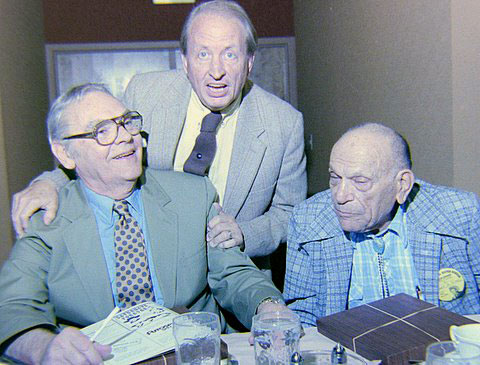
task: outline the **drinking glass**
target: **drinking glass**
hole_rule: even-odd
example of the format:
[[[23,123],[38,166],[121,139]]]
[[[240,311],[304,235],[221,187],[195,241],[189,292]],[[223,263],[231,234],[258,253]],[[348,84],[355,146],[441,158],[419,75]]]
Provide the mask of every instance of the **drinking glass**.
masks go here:
[[[445,341],[441,342],[437,342],[429,345],[426,351],[426,365],[449,365],[453,364],[462,365],[480,365],[480,347],[473,344],[468,344],[460,349],[457,343],[450,341]]]
[[[252,331],[254,339],[255,361],[257,365],[289,365],[293,354],[299,351],[299,342],[301,334],[301,326],[299,317],[291,311],[278,311],[274,312],[267,312],[255,315],[252,324]]]
[[[173,332],[176,344],[176,361],[177,365],[184,365],[188,364],[195,365],[218,365],[220,362],[220,323],[218,315],[213,313],[201,312],[192,312],[183,314],[173,319]]]

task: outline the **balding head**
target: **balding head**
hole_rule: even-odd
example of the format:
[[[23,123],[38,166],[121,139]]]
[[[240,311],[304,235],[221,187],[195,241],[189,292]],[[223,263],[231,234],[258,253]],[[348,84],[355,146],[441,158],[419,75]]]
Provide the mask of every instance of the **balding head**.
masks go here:
[[[414,178],[411,169],[410,153],[407,142],[395,131],[381,124],[369,123],[354,128],[345,133],[333,147],[330,158],[330,184],[334,208],[341,225],[345,231],[362,232],[386,228],[392,219],[398,204],[402,204],[406,199],[413,185]]]
[[[385,150],[386,154],[379,156],[382,161],[382,167],[390,171],[397,172],[403,169],[411,169],[412,165],[410,149],[408,144],[404,137],[394,130],[382,124],[376,123],[365,123],[350,129],[340,138],[336,144],[349,143],[365,143],[374,147]],[[370,151],[367,147],[366,152]]]

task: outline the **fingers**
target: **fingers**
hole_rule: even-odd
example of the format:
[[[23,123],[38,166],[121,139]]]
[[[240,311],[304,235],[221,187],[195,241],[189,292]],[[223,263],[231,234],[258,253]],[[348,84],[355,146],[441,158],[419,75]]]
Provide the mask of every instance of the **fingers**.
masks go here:
[[[93,344],[90,339],[78,330],[73,328],[66,328],[51,341],[42,360],[43,364],[52,363],[88,364],[102,364],[104,358],[110,354],[111,350],[110,346],[106,346],[98,344]]]
[[[216,247],[218,246],[222,248],[229,248],[233,247],[237,245],[236,241],[233,237],[233,232],[227,229],[221,232],[217,235],[215,236],[214,237],[212,233],[211,236],[212,238],[208,242],[211,247]]]
[[[248,338],[249,345],[252,346],[254,345],[254,337],[252,333],[251,333],[249,337]]]
[[[43,220],[46,225],[48,225],[53,221],[56,216],[57,211],[58,207],[58,195],[56,194],[50,198],[52,198],[52,199],[49,204],[48,203],[45,207],[46,210],[44,214]]]
[[[109,345],[103,345],[99,343],[95,342],[93,344],[95,349],[100,355],[104,360],[110,355],[112,351],[112,347]]]
[[[235,246],[239,246],[243,248],[244,241],[243,237],[243,233],[233,217],[227,214],[222,211],[210,221],[208,225],[207,240],[208,244],[212,247],[230,248]]]
[[[215,209],[216,209],[218,214],[220,214],[224,213],[222,208],[220,204],[216,202],[214,202],[213,205]]]
[[[47,225],[54,219],[58,206],[58,198],[56,189],[54,184],[47,180],[39,180],[32,184],[22,191],[13,195],[12,206],[12,220],[17,236],[21,237],[24,234],[29,222],[30,217],[39,209],[46,209],[48,214],[44,217],[44,221]]]
[[[24,235],[25,231],[25,230],[21,221],[20,216],[17,211],[18,209],[18,202],[19,198],[18,193],[14,195],[12,201],[11,218],[17,237],[20,237]]]

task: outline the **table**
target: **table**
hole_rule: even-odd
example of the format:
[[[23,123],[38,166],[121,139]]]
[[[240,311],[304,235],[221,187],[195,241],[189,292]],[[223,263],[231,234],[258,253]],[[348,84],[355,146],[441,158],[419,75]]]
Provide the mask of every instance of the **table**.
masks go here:
[[[248,340],[250,333],[233,333],[235,334],[222,335],[222,339],[227,343],[232,365],[250,365],[255,363],[254,356],[254,350],[253,346],[249,345]],[[316,327],[310,327],[305,329],[305,335],[300,342],[300,349],[302,354],[314,351],[331,351],[336,343],[323,335],[317,332]],[[480,322],[480,314],[468,315],[464,316],[479,322]],[[369,364],[377,364],[379,363],[365,360]],[[353,352],[347,349],[347,353],[353,353]]]
[[[222,361],[222,365],[251,365],[255,363],[254,356],[254,348],[249,344],[248,339],[251,333],[232,333],[234,334],[223,335],[220,337],[227,343],[230,356],[230,362]],[[316,327],[310,327],[305,329],[305,335],[301,340],[300,345],[301,353],[304,354],[314,351],[330,351],[336,343],[317,332]],[[143,363],[153,365],[163,365],[168,363],[160,357],[148,360]],[[480,314],[468,315],[464,316],[480,322]],[[14,364],[13,363],[0,357],[0,365]],[[379,363],[365,360],[369,364],[377,364]],[[352,353],[351,351],[347,349],[347,353]]]
[[[248,344],[248,339],[251,333],[233,333],[235,334],[222,335],[222,339],[227,343],[230,356],[231,365],[250,365],[255,363],[254,352],[254,347]],[[335,342],[324,336],[317,331],[316,327],[310,327],[305,329],[305,336],[303,336],[300,342],[300,348],[301,352],[304,356],[310,352],[327,351],[331,351],[335,345]],[[372,362],[365,360],[368,364],[378,364],[378,362]],[[352,353],[351,351],[347,349],[347,353]]]

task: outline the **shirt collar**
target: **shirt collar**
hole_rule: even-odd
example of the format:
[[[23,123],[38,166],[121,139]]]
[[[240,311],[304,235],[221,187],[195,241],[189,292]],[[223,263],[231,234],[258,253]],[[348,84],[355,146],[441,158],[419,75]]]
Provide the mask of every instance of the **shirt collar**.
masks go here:
[[[80,178],[80,183],[85,193],[86,198],[88,202],[93,208],[95,211],[95,215],[107,222],[111,221],[115,221],[114,213],[113,208],[114,199],[101,195],[88,188]],[[141,212],[141,204],[140,200],[141,198],[139,189],[135,189],[127,198],[123,199],[129,203],[129,207],[133,208],[137,212]]]
[[[373,237],[382,237],[389,232],[393,233],[400,237],[404,244],[405,249],[408,245],[408,241],[406,238],[406,223],[405,204],[402,204],[397,210],[394,217],[390,223],[387,228],[380,232],[374,234],[370,232],[350,232],[349,235],[350,240],[354,249],[356,249],[357,243]]]

